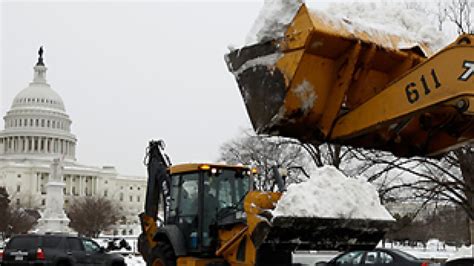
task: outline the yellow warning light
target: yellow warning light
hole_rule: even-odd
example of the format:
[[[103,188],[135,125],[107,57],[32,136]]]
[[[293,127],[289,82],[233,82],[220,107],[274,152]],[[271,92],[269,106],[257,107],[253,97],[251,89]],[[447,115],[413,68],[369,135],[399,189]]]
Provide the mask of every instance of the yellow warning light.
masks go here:
[[[251,171],[252,174],[257,174],[258,172],[257,168],[252,168]]]
[[[210,170],[210,166],[208,165],[201,165],[200,168],[202,170]]]

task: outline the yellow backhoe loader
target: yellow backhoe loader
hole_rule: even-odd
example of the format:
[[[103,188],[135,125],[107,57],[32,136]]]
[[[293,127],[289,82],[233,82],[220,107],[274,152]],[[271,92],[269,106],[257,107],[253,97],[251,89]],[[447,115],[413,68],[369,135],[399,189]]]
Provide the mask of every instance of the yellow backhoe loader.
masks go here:
[[[335,24],[322,18],[302,5],[283,37],[235,50],[226,56],[229,70],[235,75],[254,129],[259,133],[297,138],[301,141],[315,144],[327,142],[389,151],[402,156],[434,156],[472,140],[474,133],[474,35],[462,35],[455,42],[433,55],[422,45],[408,46],[402,37],[379,32],[351,30],[343,25],[346,21]],[[148,185],[144,212],[140,216],[143,232],[139,238],[139,250],[148,265],[213,266],[292,265],[291,252],[295,249],[333,249],[373,248],[391,225],[391,221],[325,218],[315,217],[272,217],[271,211],[284,191],[281,186],[278,192],[252,191],[253,170],[247,167],[215,164],[192,164],[172,165],[163,151],[162,141],[152,141],[149,145],[147,165],[148,169]],[[274,170],[279,185],[283,179]]]
[[[161,266],[180,265],[184,266],[259,265],[278,265],[285,266],[292,265],[292,252],[297,248],[305,250],[328,250],[369,249],[374,248],[394,221],[388,220],[347,219],[307,217],[272,217],[271,211],[282,195],[284,184],[278,170],[274,169],[274,176],[279,187],[279,192],[253,191],[253,175],[255,171],[247,167],[216,164],[188,164],[172,165],[163,150],[162,141],[150,141],[147,164],[149,177],[145,202],[145,212],[140,215],[143,233],[139,237],[139,251],[148,265]]]

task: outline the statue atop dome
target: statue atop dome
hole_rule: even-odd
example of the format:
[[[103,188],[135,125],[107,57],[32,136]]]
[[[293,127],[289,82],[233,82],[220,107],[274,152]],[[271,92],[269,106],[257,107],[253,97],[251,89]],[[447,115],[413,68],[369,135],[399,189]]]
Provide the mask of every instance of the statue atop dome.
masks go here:
[[[39,66],[44,66],[43,58],[43,54],[44,50],[43,51],[43,46],[40,46],[39,51],[38,49],[38,54],[39,56],[38,61],[36,65]]]

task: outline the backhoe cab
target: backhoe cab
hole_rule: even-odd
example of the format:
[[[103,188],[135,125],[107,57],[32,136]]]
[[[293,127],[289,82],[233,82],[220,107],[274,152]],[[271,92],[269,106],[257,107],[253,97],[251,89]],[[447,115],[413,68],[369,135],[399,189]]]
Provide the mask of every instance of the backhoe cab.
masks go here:
[[[251,188],[251,181],[252,171],[249,167],[214,164],[189,164],[171,165],[166,155],[162,152],[163,146],[162,141],[152,141],[149,146],[148,153],[148,170],[149,174],[148,187],[144,213],[140,215],[143,233],[139,240],[139,248],[142,255],[149,265],[175,265],[178,258],[182,260],[190,260],[182,257],[193,256],[203,258],[215,257],[218,243],[218,228],[233,228],[236,224],[246,224],[246,216],[243,210],[244,199]]]

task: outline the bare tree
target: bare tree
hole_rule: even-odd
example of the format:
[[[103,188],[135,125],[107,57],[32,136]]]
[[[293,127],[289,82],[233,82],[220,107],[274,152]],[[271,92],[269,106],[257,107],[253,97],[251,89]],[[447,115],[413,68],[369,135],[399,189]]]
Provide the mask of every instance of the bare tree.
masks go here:
[[[9,222],[8,221],[7,235],[15,234],[26,233],[32,229],[36,225],[39,218],[40,218],[40,214],[37,210],[27,209],[15,205],[10,207]]]
[[[26,208],[23,206],[11,202],[10,198],[15,196],[9,196],[9,195],[5,187],[0,187],[0,232],[3,237],[7,237],[13,234],[24,233],[28,232],[36,225],[37,221],[40,217],[39,212],[35,209]]]
[[[381,195],[387,198],[396,198],[400,201],[413,201],[420,202],[420,209],[429,204],[456,206],[463,210],[470,221],[474,220],[474,149],[470,146],[466,146],[457,150],[453,151],[438,159],[416,157],[414,158],[399,158],[386,154],[383,156],[374,156],[374,153],[358,150],[353,150],[352,154],[362,161],[371,162],[372,167],[367,169],[369,180],[375,182],[387,176],[403,176],[379,190]],[[474,227],[471,221],[471,235],[474,233]]]
[[[276,187],[276,183],[272,176],[272,167],[276,166],[289,169],[287,183],[300,182],[300,168],[308,166],[309,160],[303,146],[293,140],[284,138],[276,137],[257,136],[249,132],[244,132],[242,137],[231,140],[221,146],[220,151],[220,159],[229,163],[249,165],[258,168],[258,175],[255,181],[256,188],[263,190],[274,190]]]
[[[458,34],[468,33],[473,34],[474,32],[474,15],[473,11],[474,7],[474,1],[470,0],[452,0],[449,2],[444,3],[444,8],[442,12],[440,12],[439,17],[445,16],[449,22],[453,23],[456,27]]]
[[[65,210],[70,220],[69,226],[81,235],[92,237],[96,237],[103,231],[111,228],[115,224],[117,223],[122,215],[117,206],[110,200],[104,197],[82,197],[76,200]]]
[[[3,238],[7,230],[9,221],[10,213],[9,205],[10,203],[9,196],[7,191],[5,187],[0,187],[0,217],[2,217],[0,220],[0,233],[2,237]]]

